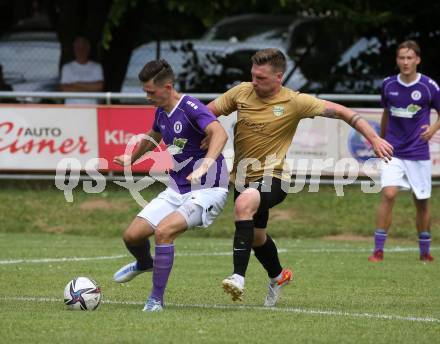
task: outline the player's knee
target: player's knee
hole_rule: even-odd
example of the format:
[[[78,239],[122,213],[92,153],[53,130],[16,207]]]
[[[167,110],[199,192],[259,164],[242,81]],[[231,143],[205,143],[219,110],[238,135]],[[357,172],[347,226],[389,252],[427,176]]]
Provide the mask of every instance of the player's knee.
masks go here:
[[[244,193],[238,197],[235,203],[235,207],[234,210],[236,218],[251,218],[256,212],[258,208],[259,204],[259,195],[257,194],[258,198],[253,194],[246,194]]]
[[[124,232],[123,236],[123,240],[128,244],[132,245],[136,245],[141,239],[138,233],[135,231],[129,228]]]
[[[157,244],[164,244],[171,243],[172,241],[172,233],[168,227],[162,226],[159,224],[155,231],[155,240]]]
[[[394,190],[390,190],[384,189],[383,193],[382,191],[383,196],[383,200],[386,202],[391,203],[395,201],[397,194],[398,193]]]
[[[429,212],[429,203],[427,199],[422,199],[424,200],[417,200],[415,203],[417,210],[421,212]]]

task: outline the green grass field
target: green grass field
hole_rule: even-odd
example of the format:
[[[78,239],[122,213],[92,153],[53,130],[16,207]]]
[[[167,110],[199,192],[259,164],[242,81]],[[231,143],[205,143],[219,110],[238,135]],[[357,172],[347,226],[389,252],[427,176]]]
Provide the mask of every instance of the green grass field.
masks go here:
[[[73,204],[66,203],[61,192],[43,183],[29,185],[1,184],[0,196],[0,339],[5,343],[241,343],[436,343],[440,337],[440,270],[437,262],[425,264],[419,261],[413,226],[413,208],[409,194],[403,194],[396,206],[396,218],[393,235],[388,241],[385,262],[371,265],[366,258],[371,252],[375,209],[379,195],[364,195],[355,187],[349,188],[345,197],[337,198],[331,188],[321,188],[321,192],[290,195],[272,216],[270,231],[277,241],[282,263],[294,270],[294,283],[286,287],[276,309],[266,309],[262,307],[267,285],[265,273],[253,256],[248,270],[244,302],[233,303],[220,287],[222,279],[231,273],[232,201],[210,231],[187,233],[176,241],[176,256],[165,299],[166,305],[164,312],[156,314],[142,313],[142,307],[151,287],[151,274],[147,273],[126,284],[116,284],[110,279],[117,269],[131,260],[122,244],[120,234],[139,208],[122,189],[111,188],[104,194],[92,196],[76,191]],[[63,289],[68,281],[79,275],[90,276],[100,284],[103,292],[103,304],[95,312],[67,311],[63,303]],[[437,238],[433,244],[433,255],[439,257],[440,248]],[[433,213],[433,233],[439,225],[439,214]],[[343,235],[352,240],[335,240],[334,234]],[[146,197],[153,196],[159,189],[146,190]],[[434,190],[433,209],[439,192]]]
[[[276,310],[269,310],[261,307],[265,295],[267,279],[264,272],[253,256],[249,268],[244,302],[234,304],[220,288],[221,281],[231,271],[230,240],[214,238],[183,238],[176,243],[176,259],[166,295],[167,308],[160,314],[146,314],[141,311],[151,286],[151,274],[144,274],[127,284],[116,284],[111,281],[112,274],[122,265],[130,261],[119,239],[68,235],[34,234],[4,234],[0,235],[0,337],[4,343],[92,342],[161,343],[261,343],[285,341],[299,343],[435,343],[440,333],[440,271],[436,263],[424,264],[419,261],[413,245],[395,241],[390,244],[386,260],[380,264],[369,264],[366,259],[370,249],[369,242],[348,242],[321,240],[278,239],[281,261],[294,269],[295,282],[284,289],[282,298]],[[94,312],[67,311],[62,302],[64,285],[72,278],[81,275],[91,276],[102,286],[104,303]],[[90,259],[74,261],[73,257]]]

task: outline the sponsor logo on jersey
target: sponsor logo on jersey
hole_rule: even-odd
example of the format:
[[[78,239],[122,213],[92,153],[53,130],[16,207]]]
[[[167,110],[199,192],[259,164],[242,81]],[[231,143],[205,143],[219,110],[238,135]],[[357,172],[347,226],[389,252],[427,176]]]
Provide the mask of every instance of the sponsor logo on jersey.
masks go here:
[[[392,96],[398,96],[399,94],[399,92],[395,91],[393,91],[388,93]]]
[[[393,105],[390,109],[391,115],[395,117],[406,118],[413,118],[414,116],[421,108],[419,105],[414,104],[410,104],[405,108],[401,108],[393,107]]]
[[[174,155],[182,153],[183,150],[188,140],[184,138],[174,138],[173,143],[173,144],[167,146],[167,150],[170,155]]]
[[[275,105],[273,108],[273,114],[277,117],[279,117],[283,115],[284,113],[284,108],[283,106]]]

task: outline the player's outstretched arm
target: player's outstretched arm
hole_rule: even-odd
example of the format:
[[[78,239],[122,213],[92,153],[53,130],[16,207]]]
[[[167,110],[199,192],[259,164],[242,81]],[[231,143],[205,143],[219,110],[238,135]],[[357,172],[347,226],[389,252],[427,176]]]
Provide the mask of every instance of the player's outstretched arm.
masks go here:
[[[219,117],[221,115],[216,106],[215,101],[214,99],[212,102],[211,100],[211,102],[207,104],[208,109],[217,117]]]
[[[324,112],[321,116],[332,118],[338,118],[343,120],[363,135],[372,145],[375,152],[378,157],[386,161],[391,160],[393,153],[393,149],[392,145],[378,135],[374,129],[369,124],[369,123],[358,114],[352,110],[342,105],[328,101],[325,101],[325,108]]]
[[[139,142],[134,150],[130,156],[125,154],[113,157],[113,162],[121,166],[129,166],[137,160],[143,155],[148,152],[154,150],[159,142],[161,141],[162,137],[160,133],[153,130],[150,130],[146,135],[146,137],[142,138],[140,142]]]
[[[210,167],[215,161],[221,153],[228,139],[227,133],[226,133],[221,124],[217,121],[213,121],[206,127],[205,132],[209,138],[208,149],[206,154],[200,166],[189,175],[188,174],[187,180],[195,182],[205,175]]]

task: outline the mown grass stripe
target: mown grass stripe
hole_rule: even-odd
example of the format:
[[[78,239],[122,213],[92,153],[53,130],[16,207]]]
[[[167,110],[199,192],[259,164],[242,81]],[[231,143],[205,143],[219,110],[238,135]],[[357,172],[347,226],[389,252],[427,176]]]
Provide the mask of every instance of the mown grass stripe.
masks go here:
[[[199,304],[179,304],[167,303],[166,307],[185,308],[208,309],[233,310],[248,310],[292,313],[310,315],[332,316],[345,317],[359,318],[378,319],[396,321],[421,322],[436,323],[440,324],[440,319],[429,317],[403,316],[399,315],[376,314],[370,313],[353,313],[345,311],[324,310],[284,307],[272,307],[270,308],[261,306],[239,305]],[[5,301],[34,302],[62,302],[62,299],[50,298],[20,297],[0,297],[0,300]],[[126,305],[143,305],[145,302],[137,301],[128,301],[104,300],[101,302],[105,304]]]

